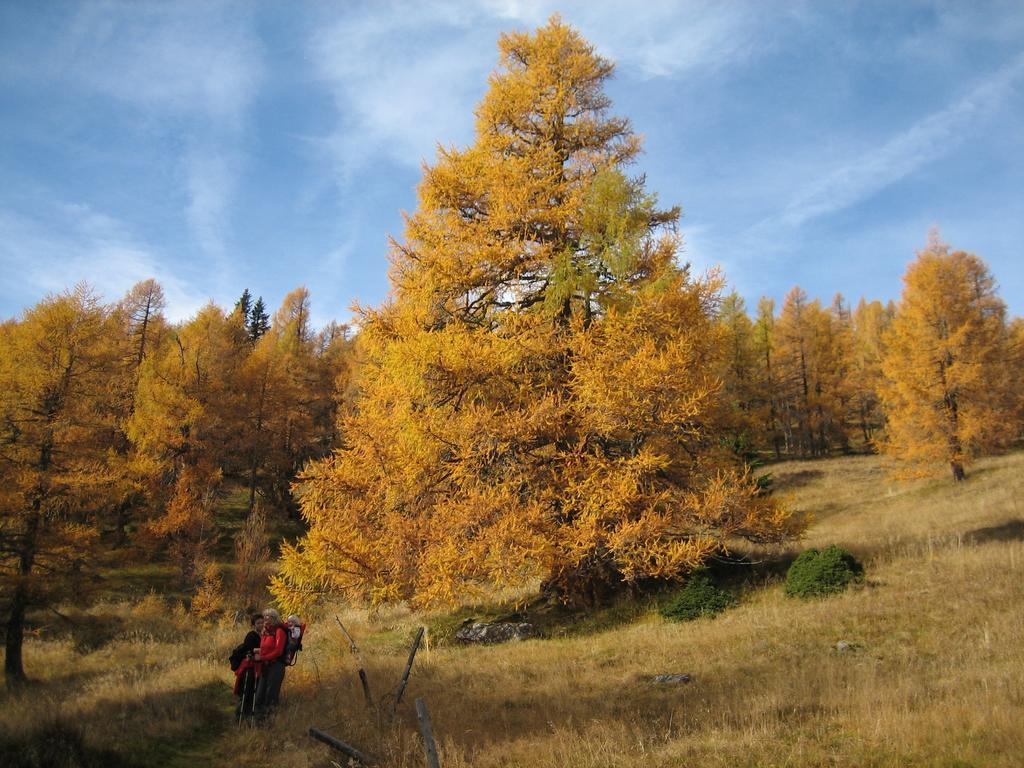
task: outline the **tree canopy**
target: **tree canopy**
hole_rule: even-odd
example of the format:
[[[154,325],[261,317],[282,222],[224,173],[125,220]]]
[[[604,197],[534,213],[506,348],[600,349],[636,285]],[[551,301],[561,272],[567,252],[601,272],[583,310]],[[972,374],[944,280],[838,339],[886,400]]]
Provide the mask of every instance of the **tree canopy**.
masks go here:
[[[358,405],[342,426],[343,446],[330,457],[309,467],[296,486],[309,533],[297,546],[287,548],[273,590],[289,606],[327,590],[372,602],[409,600],[416,604],[453,602],[489,585],[521,583],[541,575],[550,591],[568,602],[592,602],[619,583],[685,574],[733,536],[778,542],[799,530],[790,513],[760,490],[720,440],[719,365],[723,335],[716,319],[721,282],[716,274],[698,278],[678,262],[677,209],[661,211],[640,178],[626,174],[641,145],[626,119],[612,116],[603,88],[613,65],[557,17],[535,32],[502,35],[499,64],[477,113],[476,141],[466,149],[443,148],[419,185],[419,208],[408,218],[405,241],[392,244],[392,299],[381,308],[360,310],[362,364]]]

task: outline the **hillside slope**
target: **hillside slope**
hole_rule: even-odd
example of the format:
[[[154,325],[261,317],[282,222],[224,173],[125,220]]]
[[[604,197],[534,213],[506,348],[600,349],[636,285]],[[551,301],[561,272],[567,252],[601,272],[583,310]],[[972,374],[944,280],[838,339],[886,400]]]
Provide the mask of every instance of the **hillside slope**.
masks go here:
[[[218,659],[239,632],[231,627],[185,630],[186,644],[174,641],[178,626],[152,603],[149,608],[99,607],[135,630],[77,651],[71,638],[31,641],[27,666],[47,680],[34,693],[5,699],[1,710],[8,742],[60,717],[83,730],[85,747],[114,749],[134,764],[244,765],[329,766],[337,758],[305,735],[310,726],[319,727],[397,766],[422,766],[412,701],[423,696],[430,708],[444,766],[979,766],[1019,766],[1024,760],[1024,548],[1024,453],[981,461],[960,487],[944,479],[895,484],[874,456],[790,463],[773,466],[776,487],[815,520],[800,548],[837,542],[853,550],[866,564],[867,583],[837,597],[804,603],[782,595],[780,571],[795,552],[747,552],[760,565],[740,566],[741,604],[716,619],[673,625],[645,605],[615,614],[629,620],[597,630],[585,623],[566,637],[471,649],[435,642],[421,651],[394,724],[384,725],[364,704],[354,666],[330,613],[312,625],[301,661],[286,678],[283,707],[272,727],[260,730],[230,728],[229,674]],[[404,664],[408,638],[422,621],[439,627],[439,619],[393,610],[373,615],[347,610],[341,616],[361,644],[374,694],[393,688]],[[665,672],[689,672],[692,683],[671,687],[653,685],[649,678]],[[838,652],[840,639],[852,647]]]

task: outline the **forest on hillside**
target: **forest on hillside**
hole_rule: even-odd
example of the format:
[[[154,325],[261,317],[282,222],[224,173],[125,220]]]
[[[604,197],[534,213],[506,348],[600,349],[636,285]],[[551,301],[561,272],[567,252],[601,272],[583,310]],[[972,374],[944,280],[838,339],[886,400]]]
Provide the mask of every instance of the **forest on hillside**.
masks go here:
[[[812,298],[795,286],[778,307],[768,298],[749,309],[719,273],[697,274],[679,258],[678,208],[662,209],[633,168],[641,143],[626,119],[613,116],[602,86],[613,67],[570,27],[556,20],[537,31],[503,36],[500,65],[477,112],[477,140],[464,150],[443,149],[421,182],[419,206],[390,254],[392,295],[381,307],[357,307],[355,326],[311,327],[309,289],[291,291],[273,315],[245,289],[234,307],[206,306],[186,322],[168,322],[162,286],[148,279],[111,304],[83,285],[52,295],[0,326],[0,592],[7,680],[23,680],[22,646],[32,611],[53,608],[102,587],[101,565],[162,559],[172,563],[196,619],[249,608],[265,596],[268,528],[277,519],[301,519],[302,537],[285,543],[271,589],[282,606],[299,609],[332,594],[359,604],[449,605],[494,586],[531,584],[565,604],[592,608],[621,587],[683,577],[737,538],[769,545],[799,537],[805,523],[753,471],[767,461],[884,451],[906,475],[940,471],[964,481],[973,459],[1020,441],[1024,411],[1024,320],[1009,317],[984,260],[930,235],[907,270],[900,302]],[[226,532],[215,511],[228,492],[244,497],[244,527]],[[217,554],[231,535],[232,568]]]

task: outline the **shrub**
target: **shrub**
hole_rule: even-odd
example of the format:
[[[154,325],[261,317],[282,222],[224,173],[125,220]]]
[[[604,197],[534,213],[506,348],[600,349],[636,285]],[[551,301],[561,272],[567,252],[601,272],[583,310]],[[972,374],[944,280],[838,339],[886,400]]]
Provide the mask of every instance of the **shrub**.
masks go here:
[[[787,573],[785,591],[787,595],[806,598],[827,595],[843,591],[852,582],[861,580],[863,576],[863,567],[852,554],[836,545],[832,545],[822,550],[812,548],[800,554],[790,567]]]
[[[661,611],[662,616],[670,620],[679,621],[693,620],[702,616],[713,617],[737,603],[733,595],[715,584],[706,572],[694,572],[683,588]]]
[[[223,583],[216,563],[209,563],[203,571],[201,584],[192,600],[191,609],[192,613],[203,619],[210,618],[221,612],[224,607]]]

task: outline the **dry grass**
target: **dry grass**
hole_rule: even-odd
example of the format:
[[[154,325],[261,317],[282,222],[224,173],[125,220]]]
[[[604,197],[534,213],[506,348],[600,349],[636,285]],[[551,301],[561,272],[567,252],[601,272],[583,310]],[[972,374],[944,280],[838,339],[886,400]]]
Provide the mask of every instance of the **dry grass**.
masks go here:
[[[77,654],[67,641],[31,641],[26,658],[30,671],[48,670],[42,694],[2,707],[7,730],[29,729],[58,712],[86,723],[90,744],[120,747],[119,740],[140,744],[143,725],[168,745],[214,718],[220,721],[199,734],[203,749],[189,764],[327,766],[337,758],[305,735],[315,725],[383,758],[390,767],[423,765],[411,700],[421,695],[429,704],[444,766],[978,766],[1020,766],[1024,754],[1024,518],[1018,501],[1024,488],[1024,453],[981,461],[966,485],[955,487],[945,480],[891,483],[877,459],[869,457],[783,464],[773,468],[780,493],[791,494],[794,505],[816,515],[806,545],[841,544],[856,552],[867,564],[867,583],[835,598],[806,602],[784,598],[778,579],[760,575],[747,584],[741,605],[716,619],[671,625],[651,612],[624,626],[588,635],[483,648],[429,647],[420,652],[404,702],[390,726],[365,709],[352,661],[331,619],[312,625],[301,664],[288,672],[283,710],[267,730],[230,730],[225,667],[217,662],[240,633],[228,627],[211,631],[217,651],[195,661],[197,644],[185,649],[159,635],[122,640],[93,653]],[[351,610],[341,616],[362,646],[375,695],[394,687],[404,662],[405,644],[422,618],[397,609],[371,617]],[[680,687],[655,687],[648,678],[661,672],[689,672],[694,682]],[[838,639],[855,644],[850,652],[835,651]],[[74,657],[74,676],[60,659]]]

